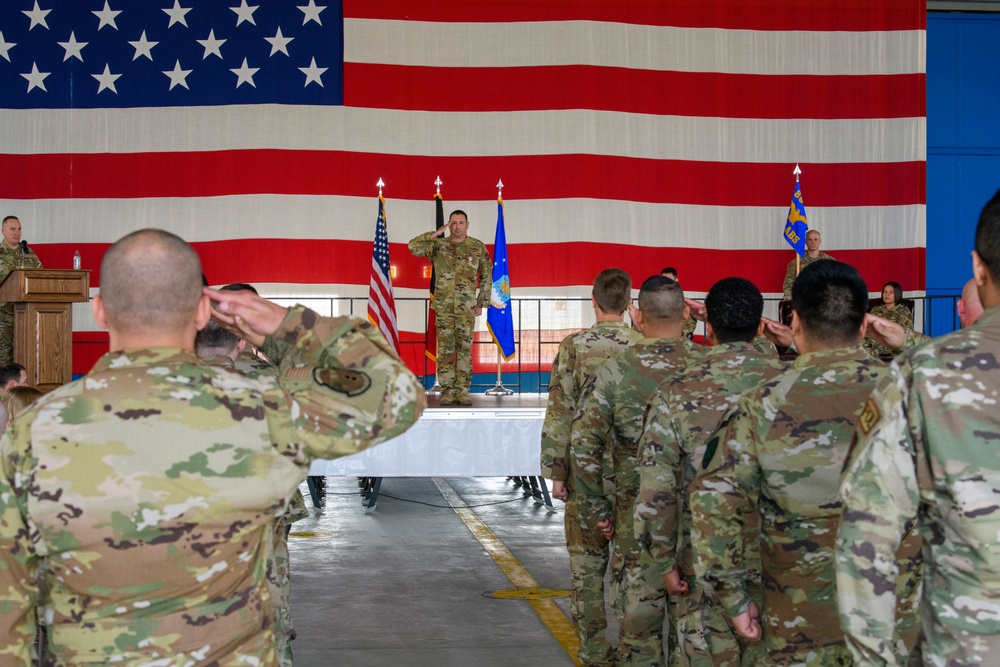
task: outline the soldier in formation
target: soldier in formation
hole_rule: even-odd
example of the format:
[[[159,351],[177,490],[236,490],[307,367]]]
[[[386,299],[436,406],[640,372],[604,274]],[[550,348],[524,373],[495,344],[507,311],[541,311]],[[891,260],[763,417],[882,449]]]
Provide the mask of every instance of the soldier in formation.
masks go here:
[[[600,364],[623,353],[626,348],[640,340],[643,336],[624,322],[624,314],[631,302],[631,277],[621,269],[611,268],[601,272],[594,280],[592,298],[596,321],[592,327],[568,336],[561,342],[550,375],[548,402],[542,434],[541,470],[543,476],[552,480],[552,496],[565,501],[564,522],[571,573],[571,619],[579,640],[578,658],[584,667],[612,667],[612,649],[606,636],[605,591],[604,580],[609,560],[609,540],[598,530],[582,530],[577,510],[577,491],[570,464],[570,435],[584,387]]]
[[[763,296],[750,281],[732,276],[713,284],[705,299],[706,335],[710,344],[700,360],[694,361],[663,385],[652,402],[641,442],[639,468],[640,486],[635,505],[635,532],[642,549],[640,561],[664,579],[667,593],[677,597],[677,625],[679,652],[684,664],[702,667],[739,667],[743,658],[743,641],[730,630],[728,619],[714,599],[695,578],[690,540],[691,518],[687,492],[705,456],[707,441],[722,417],[743,392],[781,372],[782,365],[775,356],[758,351],[752,343],[762,330]],[[755,556],[755,549],[744,549],[744,560],[751,600],[762,605],[758,563],[746,563]],[[745,541],[752,544],[759,527],[755,512],[746,512]]]
[[[610,568],[614,605],[620,629],[615,665],[664,665],[664,646],[663,630],[666,600],[663,580],[639,564],[640,549],[633,530],[633,508],[639,488],[638,441],[642,434],[648,407],[660,386],[699,355],[698,349],[682,333],[682,323],[688,315],[680,285],[668,278],[654,275],[642,284],[633,318],[644,337],[621,354],[606,361],[598,368],[584,389],[578,418],[573,421],[571,439],[571,474],[577,485],[577,504],[582,531],[613,536]],[[613,496],[606,493],[604,482],[604,460],[610,453],[615,490]]]
[[[308,516],[304,498],[300,489],[296,488],[286,511],[273,522],[272,551],[267,564],[266,574],[275,616],[275,627],[276,653],[279,667],[291,667],[293,663],[291,642],[296,636],[293,626],[290,605],[290,556],[288,546],[288,537],[292,524]],[[242,370],[236,363],[243,357],[247,342],[215,321],[211,319],[206,327],[198,332],[195,338],[195,351],[202,363],[210,366],[224,368],[249,378],[265,376],[277,378],[278,372],[276,367],[260,357],[254,357],[254,369]]]
[[[247,292],[220,292],[202,288],[201,265],[196,252],[177,236],[158,230],[141,230],[113,244],[102,259],[100,295],[91,302],[96,323],[110,331],[110,350],[84,378],[49,393],[14,420],[0,443],[0,654],[4,663],[27,665],[36,627],[34,611],[40,601],[45,606],[54,664],[67,665],[107,663],[126,666],[158,664],[276,665],[274,625],[265,571],[275,517],[283,514],[314,458],[336,458],[401,434],[419,417],[426,405],[421,385],[369,323],[349,317],[325,318],[301,306],[286,309]],[[264,336],[264,352],[278,367],[278,376],[252,378],[202,364],[193,352],[195,335],[212,317],[211,303],[217,304],[216,318]]]
[[[1000,191],[984,207],[977,225],[972,263],[975,284],[985,312],[971,326],[905,350],[868,400],[859,432],[859,455],[846,474],[841,493],[844,510],[836,545],[837,585],[841,621],[851,653],[859,665],[898,665],[903,659],[894,627],[899,566],[893,557],[908,523],[915,520],[924,541],[926,575],[920,604],[923,624],[920,648],[927,665],[994,665],[1000,646],[1000,529],[1000,463],[996,445],[1000,428],[996,404],[1000,401],[1000,246]]]
[[[868,356],[861,346],[868,299],[866,285],[854,268],[832,260],[813,263],[801,272],[792,289],[792,334],[800,355],[789,369],[744,394],[709,438],[701,469],[691,491],[692,533],[696,574],[713,589],[738,634],[751,641],[760,640],[768,664],[849,665],[851,661],[837,613],[833,548],[841,511],[837,496],[842,472],[868,395],[888,370],[885,364]],[[751,597],[747,577],[747,551],[759,549],[764,592],[762,609]],[[746,544],[745,514],[755,508],[760,514],[759,540]],[[903,556],[910,583],[918,577],[918,557],[912,541]],[[911,607],[900,617],[896,632],[912,645],[915,638],[906,631],[915,626]],[[915,584],[901,587],[912,600]]]

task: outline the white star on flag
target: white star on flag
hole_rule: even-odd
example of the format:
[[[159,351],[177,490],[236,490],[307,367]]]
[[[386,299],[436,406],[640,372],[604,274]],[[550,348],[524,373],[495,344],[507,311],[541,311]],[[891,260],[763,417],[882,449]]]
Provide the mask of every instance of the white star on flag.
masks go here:
[[[171,81],[169,89],[172,90],[176,85],[180,85],[189,90],[191,90],[186,82],[186,76],[191,73],[192,70],[182,70],[178,59],[172,71],[165,71],[162,73],[169,77]]]
[[[221,60],[222,56],[220,48],[227,40],[225,39],[216,39],[214,35],[214,29],[212,29],[207,39],[203,40],[195,40],[205,48],[203,59],[207,59],[208,56],[212,54],[217,55]]]
[[[83,62],[82,53],[81,54],[83,48],[88,45],[88,42],[78,42],[75,37],[75,32],[72,31],[68,42],[58,42],[59,45],[65,49],[64,62],[72,57],[74,57]]]
[[[5,41],[2,31],[0,31],[0,56],[4,57],[10,63],[10,57],[8,52],[10,48],[16,46],[16,43],[10,43]]]
[[[310,82],[315,82],[322,87],[324,87],[321,77],[329,68],[321,68],[317,67],[315,57],[313,57],[310,66],[307,68],[297,68],[305,74],[306,78],[304,86],[308,86]]]
[[[109,66],[107,63],[102,74],[91,74],[99,83],[98,94],[106,89],[118,94],[115,86],[115,82],[122,74],[112,74],[110,71]]]
[[[145,56],[152,61],[153,59],[151,52],[152,48],[160,42],[148,41],[147,39],[145,30],[141,35],[140,40],[136,41],[131,41],[128,43],[135,48],[135,53],[133,57],[133,62],[141,56]]]
[[[182,8],[180,5],[179,0],[174,0],[174,4],[172,8],[165,8],[161,10],[166,13],[167,13],[170,18],[168,25],[168,29],[176,23],[183,25],[184,27],[188,27],[185,16],[192,8]]]
[[[92,11],[92,13],[100,19],[98,31],[107,25],[117,30],[116,19],[117,15],[121,13],[121,10],[114,11],[110,9],[108,0],[105,1],[103,10],[97,11]]]
[[[51,73],[45,72],[39,72],[36,63],[32,63],[32,72],[20,74],[28,81],[27,93],[28,92],[37,87],[46,92],[48,92],[44,84],[44,79]]]
[[[307,23],[312,20],[321,25],[320,13],[327,8],[324,6],[318,6],[315,4],[315,0],[309,0],[309,4],[305,6],[296,6],[304,13],[303,22],[303,26]]]
[[[253,14],[260,6],[248,6],[246,0],[242,0],[240,7],[231,7],[229,8],[238,15],[237,27],[245,21],[255,25],[257,25],[253,17]]]
[[[22,10],[22,12],[31,19],[29,31],[38,25],[48,29],[46,17],[52,10],[41,10],[37,0],[35,0],[33,10]]]
[[[241,68],[231,69],[229,70],[238,76],[236,87],[237,88],[244,83],[249,83],[252,87],[256,88],[256,85],[252,77],[259,71],[259,68],[252,68],[248,67],[247,58],[244,58]]]
[[[287,48],[288,43],[295,38],[289,37],[284,37],[279,26],[275,36],[270,38],[266,37],[264,39],[270,43],[272,47],[269,55],[272,56],[278,52],[282,52],[286,55],[289,55]]]

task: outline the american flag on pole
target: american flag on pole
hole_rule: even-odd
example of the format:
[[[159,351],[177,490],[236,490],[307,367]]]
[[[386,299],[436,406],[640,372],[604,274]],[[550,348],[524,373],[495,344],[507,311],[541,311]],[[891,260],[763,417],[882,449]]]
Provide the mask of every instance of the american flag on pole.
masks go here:
[[[383,333],[386,339],[398,353],[399,349],[399,335],[389,259],[389,248],[384,207],[386,200],[379,194],[379,204],[372,258],[368,303],[368,320]]]
[[[4,214],[19,215],[28,241],[47,267],[70,267],[74,250],[81,250],[84,268],[95,269],[107,244],[142,226],[166,228],[195,243],[211,283],[254,282],[268,296],[332,295],[365,298],[369,274],[370,186],[379,176],[394,184],[394,235],[407,240],[426,230],[426,184],[440,174],[455,205],[469,212],[472,235],[490,239],[496,175],[503,172],[520,197],[508,204],[512,256],[518,257],[517,296],[588,296],[594,275],[614,262],[640,282],[666,264],[676,266],[695,296],[726,275],[745,275],[766,293],[779,294],[788,249],[773,227],[788,212],[787,169],[798,161],[809,176],[810,226],[822,232],[825,250],[858,267],[870,285],[897,279],[908,293],[925,289],[925,2],[918,0],[733,1],[729,0],[582,0],[566,3],[508,0],[413,2],[406,0],[73,0],[4,0],[0,5],[0,197]],[[397,297],[426,297],[425,261],[395,248]],[[423,315],[401,305],[401,336],[423,338]],[[78,308],[74,326],[97,330],[83,308]]]

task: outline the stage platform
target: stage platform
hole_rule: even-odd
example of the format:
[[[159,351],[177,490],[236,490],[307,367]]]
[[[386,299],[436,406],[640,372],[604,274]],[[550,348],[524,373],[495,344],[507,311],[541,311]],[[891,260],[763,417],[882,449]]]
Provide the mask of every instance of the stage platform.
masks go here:
[[[489,396],[473,393],[471,406],[441,406],[437,396],[428,396],[428,408],[417,422],[404,434],[387,442],[356,454],[333,460],[319,460],[312,463],[310,475],[373,477],[451,477],[538,476],[540,472],[540,438],[548,394],[515,394],[507,396]]]

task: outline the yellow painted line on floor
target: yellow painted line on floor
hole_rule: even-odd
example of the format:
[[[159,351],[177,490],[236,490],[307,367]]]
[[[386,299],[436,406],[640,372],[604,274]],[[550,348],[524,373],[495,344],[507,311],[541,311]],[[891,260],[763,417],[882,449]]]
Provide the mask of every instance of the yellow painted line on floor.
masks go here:
[[[526,588],[511,589],[499,590],[490,592],[487,596],[498,599],[519,599],[524,600],[541,599],[568,598],[571,594],[569,590],[561,589]]]
[[[527,570],[483,522],[473,510],[468,508],[451,486],[443,478],[431,478],[443,496],[515,587],[526,589],[539,589],[539,584]],[[569,620],[562,611],[552,600],[532,599],[527,601],[543,623],[577,665],[578,639]]]

